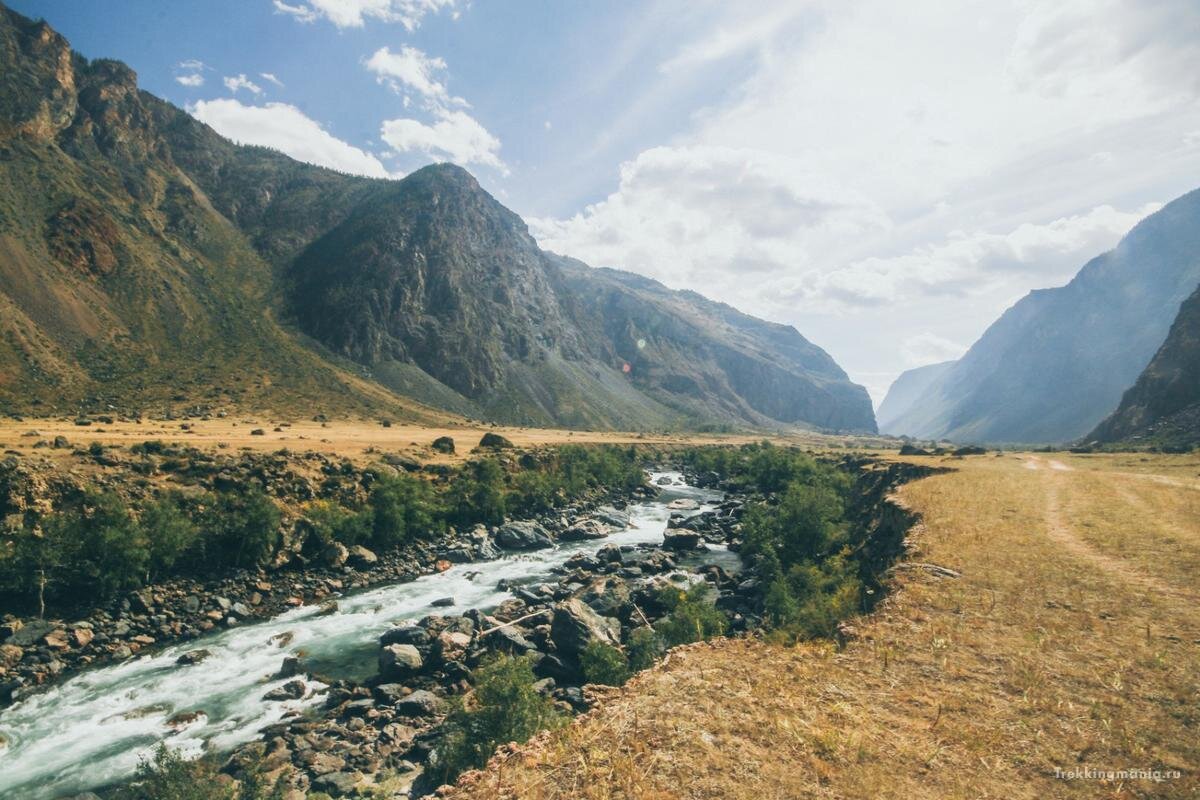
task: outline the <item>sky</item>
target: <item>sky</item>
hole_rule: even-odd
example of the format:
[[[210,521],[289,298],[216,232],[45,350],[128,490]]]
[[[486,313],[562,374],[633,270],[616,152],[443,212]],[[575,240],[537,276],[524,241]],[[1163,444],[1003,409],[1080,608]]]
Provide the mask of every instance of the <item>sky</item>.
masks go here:
[[[1110,248],[1141,218],[1200,184],[1200,5],[1196,0],[812,0],[736,3],[713,0],[306,0],[6,0],[16,11],[49,20],[84,56],[118,58],[136,69],[142,87],[178,105],[234,140],[275,147],[294,157],[353,173],[400,177],[430,162],[453,161],[472,171],[486,189],[524,218],[541,246],[591,263],[637,272],[794,327],[828,352],[879,402],[899,371],[960,356],[1002,311],[1032,289],[1064,284],[1089,259]]]

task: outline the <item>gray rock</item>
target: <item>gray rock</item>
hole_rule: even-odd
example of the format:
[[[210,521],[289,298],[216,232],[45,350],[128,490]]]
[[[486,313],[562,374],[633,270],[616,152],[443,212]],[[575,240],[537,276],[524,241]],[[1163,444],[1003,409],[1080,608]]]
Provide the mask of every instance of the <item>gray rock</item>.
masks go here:
[[[620,642],[620,625],[616,620],[600,616],[579,599],[572,598],[554,606],[550,635],[560,655],[574,661],[590,642],[596,641],[612,646],[618,646]]]
[[[303,698],[307,690],[303,681],[299,680],[292,680],[282,686],[268,692],[262,698],[267,701],[280,701]]]
[[[587,519],[576,523],[559,533],[559,539],[563,541],[580,541],[604,538],[611,533],[611,527],[595,519]]]
[[[390,677],[408,677],[420,671],[423,665],[422,656],[415,646],[408,644],[391,644],[382,648],[378,661],[381,674]]]
[[[412,645],[418,648],[427,647],[431,641],[429,633],[425,628],[415,625],[404,625],[389,629],[380,638],[380,646],[386,646],[396,644],[405,644]]]
[[[424,690],[416,690],[396,703],[396,712],[406,716],[431,716],[440,713],[444,706],[444,702],[431,692]]]
[[[348,559],[349,563],[356,567],[363,568],[369,567],[377,563],[378,559],[377,555],[372,551],[367,548],[360,545],[355,545],[348,550]]]
[[[668,529],[664,535],[663,546],[668,549],[676,551],[687,551],[697,549],[701,544],[702,538],[697,532],[681,529]]]
[[[201,662],[211,656],[210,651],[203,649],[198,649],[180,655],[176,660],[176,664],[181,665],[193,665]]]
[[[330,772],[315,779],[311,785],[313,790],[326,793],[333,797],[342,797],[354,794],[358,785],[362,780],[361,774],[356,772]]]
[[[496,534],[496,542],[502,547],[510,549],[539,549],[553,546],[553,541],[547,532],[540,524],[530,521],[514,521],[503,524]]]

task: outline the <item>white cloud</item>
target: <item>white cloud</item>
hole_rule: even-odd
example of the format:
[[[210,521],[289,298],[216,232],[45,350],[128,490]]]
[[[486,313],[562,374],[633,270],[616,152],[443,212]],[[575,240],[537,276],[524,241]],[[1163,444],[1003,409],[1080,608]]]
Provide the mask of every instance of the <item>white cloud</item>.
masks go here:
[[[284,87],[283,82],[276,76],[272,73],[263,72],[259,74],[261,78],[275,85],[280,88]]]
[[[505,174],[509,173],[507,167],[499,157],[500,141],[486,130],[480,123],[463,111],[440,108],[433,111],[436,122],[428,125],[417,120],[405,118],[388,120],[383,123],[380,138],[397,152],[417,151],[438,158],[445,158],[461,165],[479,164],[493,167]]]
[[[871,257],[815,275],[794,296],[798,301],[819,304],[830,300],[848,305],[878,306],[909,301],[923,297],[949,298],[981,295],[1002,286],[1052,286],[1064,283],[1090,258],[1113,247],[1124,234],[1141,219],[1162,206],[1156,202],[1125,213],[1105,204],[1085,213],[1039,225],[1025,223],[1005,234],[983,232],[953,232],[942,242],[920,246],[909,253],[889,258]]]
[[[244,89],[255,95],[261,94],[263,90],[260,86],[251,81],[245,74],[241,74],[231,77],[225,77],[222,82],[230,92],[235,94],[240,90]]]
[[[179,62],[176,66],[177,73],[174,78],[178,83],[186,87],[193,88],[197,88],[205,84],[205,79],[203,72],[210,68],[203,62],[196,59],[190,59]],[[184,74],[177,74],[181,72]]]
[[[409,31],[415,30],[426,15],[454,6],[457,0],[308,0],[302,3],[290,4],[280,0],[272,0],[277,13],[291,15],[300,22],[309,23],[324,18],[339,28],[351,28],[362,27],[368,19],[372,19],[387,23],[400,23]]]
[[[863,198],[828,183],[791,157],[735,147],[657,147],[622,165],[618,191],[568,220],[533,219],[528,222],[543,247],[576,256],[597,265],[622,267],[654,277],[674,287],[692,288],[751,307],[763,307],[752,296],[777,290],[777,281],[791,272],[813,267],[814,259],[829,242],[890,227],[886,215]]]
[[[466,105],[462,99],[450,97],[446,87],[437,76],[446,70],[446,62],[440,58],[428,56],[419,49],[404,45],[398,52],[393,52],[387,47],[380,48],[366,62],[367,69],[376,75],[378,80],[389,85],[394,91],[413,90],[437,105]]]
[[[189,113],[221,134],[237,142],[274,148],[296,159],[344,172],[372,177],[393,177],[376,157],[333,136],[296,107],[283,103],[268,103],[262,106],[247,106],[234,99],[217,99],[197,102],[186,107]]]
[[[626,106],[637,115],[619,114],[621,141],[640,142],[631,132],[661,126],[657,109],[690,79],[713,84],[682,129],[672,127],[667,146],[648,147],[622,165],[608,197],[565,219],[530,219],[531,229],[543,245],[593,263],[640,272],[797,327],[832,353],[853,375],[872,381],[899,371],[921,349],[939,357],[975,340],[1003,309],[1033,288],[1062,284],[1091,257],[1106,249],[1157,204],[1192,188],[1200,167],[1200,6],[1195,0],[908,0],[809,1],[702,6],[683,40],[644,85],[634,86]],[[616,135],[602,128],[596,140]]]

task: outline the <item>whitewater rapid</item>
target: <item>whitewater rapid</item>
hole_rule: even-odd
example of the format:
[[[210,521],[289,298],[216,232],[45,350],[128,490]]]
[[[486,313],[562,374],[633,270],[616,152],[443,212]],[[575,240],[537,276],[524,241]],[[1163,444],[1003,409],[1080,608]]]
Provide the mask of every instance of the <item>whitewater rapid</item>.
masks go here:
[[[661,543],[670,512],[665,505],[675,498],[693,498],[707,511],[722,494],[684,485],[679,472],[652,473],[653,482],[665,476],[673,481],[656,500],[629,506],[631,527],[600,540],[561,544],[554,548],[454,566],[445,572],[423,576],[408,582],[383,585],[339,598],[336,612],[323,614],[317,605],[293,609],[268,620],[227,629],[118,664],[89,670],[0,712],[0,799],[44,800],[106,786],[129,776],[160,742],[189,755],[210,751],[224,752],[255,738],[263,728],[324,701],[319,681],[302,677],[309,689],[303,699],[266,701],[262,695],[296,678],[275,678],[286,656],[302,656],[306,669],[331,677],[364,677],[373,672],[379,635],[393,625],[433,614],[460,614],[472,608],[489,610],[512,595],[495,587],[503,579],[516,586],[550,580],[553,570],[579,552],[593,552],[607,544]],[[183,666],[175,662],[182,654],[202,649],[212,654],[197,665]],[[434,607],[433,601],[454,597],[453,608]]]

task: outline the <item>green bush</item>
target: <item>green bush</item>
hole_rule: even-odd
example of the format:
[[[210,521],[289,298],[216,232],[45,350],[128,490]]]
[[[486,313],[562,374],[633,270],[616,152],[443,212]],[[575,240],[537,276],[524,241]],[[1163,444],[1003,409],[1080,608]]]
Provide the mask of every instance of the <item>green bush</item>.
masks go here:
[[[615,686],[623,685],[630,676],[629,664],[625,655],[618,649],[599,641],[591,641],[580,654],[579,659],[582,673],[587,683]]]
[[[394,547],[412,538],[427,536],[440,526],[442,516],[433,488],[427,481],[405,474],[380,476],[372,488],[369,500],[372,525],[371,543],[377,548],[386,549]]]
[[[139,586],[144,579],[150,555],[145,536],[120,497],[112,493],[88,491],[73,508],[51,516],[43,525],[43,536],[49,541],[59,543],[60,566],[67,585],[108,599],[121,591]]]
[[[566,716],[548,699],[536,691],[530,656],[514,657],[501,656],[482,665],[472,673],[473,693],[467,700],[459,699],[445,720],[442,735],[433,766],[443,783],[451,781],[465,770],[482,767],[499,744],[510,742],[522,743],[541,730],[563,724]]]
[[[139,517],[139,523],[146,541],[149,552],[146,577],[147,582],[159,579],[173,572],[185,557],[197,544],[200,534],[200,528],[182,508],[183,500],[178,494],[173,493],[151,501],[142,507]]]
[[[316,501],[308,506],[305,511],[305,516],[312,526],[315,533],[325,546],[335,542],[348,546],[360,544],[371,540],[374,527],[374,516],[372,508],[368,508],[355,512],[329,501]]]
[[[464,527],[478,523],[496,525],[503,523],[506,513],[506,474],[498,462],[489,458],[470,462],[464,465],[451,483],[447,505],[450,523]]]
[[[653,665],[664,652],[664,645],[662,639],[652,627],[642,627],[634,630],[630,635],[626,648],[629,669],[633,672],[643,671]]]
[[[160,743],[151,759],[142,759],[131,782],[113,793],[113,800],[283,800],[286,788],[280,781],[270,785],[252,775],[237,785],[219,780],[220,772],[210,759],[188,760]]]
[[[265,562],[276,552],[280,539],[281,513],[276,505],[261,491],[251,490],[243,493],[230,492],[217,494],[203,519],[205,556],[213,566],[248,568]]]
[[[669,615],[655,623],[655,629],[667,647],[704,640],[724,634],[728,623],[724,614],[713,605],[713,592],[706,583],[697,583],[684,591],[669,587],[659,590],[658,601],[669,610]]]

